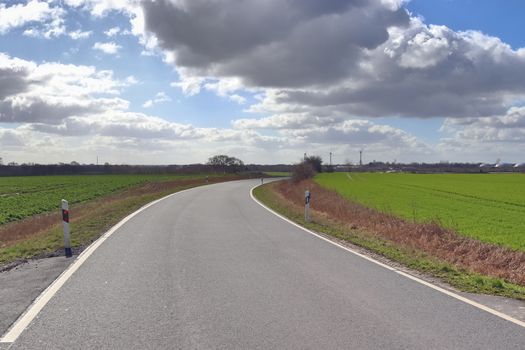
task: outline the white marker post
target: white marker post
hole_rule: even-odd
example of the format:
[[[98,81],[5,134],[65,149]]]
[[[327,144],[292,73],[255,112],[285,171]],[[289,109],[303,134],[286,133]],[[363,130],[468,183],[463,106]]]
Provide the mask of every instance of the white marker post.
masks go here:
[[[71,242],[70,236],[69,219],[69,214],[68,201],[64,199],[62,199],[61,204],[62,210],[62,214],[64,233],[64,240],[65,256],[69,258],[70,257],[72,257]]]
[[[264,177],[261,177],[261,184],[264,184]]]
[[[309,190],[307,189],[305,192],[305,220],[306,222],[310,222],[310,203],[311,195]]]

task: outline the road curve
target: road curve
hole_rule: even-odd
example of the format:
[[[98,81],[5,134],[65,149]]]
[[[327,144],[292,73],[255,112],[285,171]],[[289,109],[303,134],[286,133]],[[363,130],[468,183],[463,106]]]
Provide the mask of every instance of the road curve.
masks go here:
[[[160,201],[133,217],[104,242],[71,277],[9,349],[308,349],[525,349],[525,329],[418,283],[308,234],[267,211],[251,199],[248,191],[259,181],[238,181],[196,188]]]

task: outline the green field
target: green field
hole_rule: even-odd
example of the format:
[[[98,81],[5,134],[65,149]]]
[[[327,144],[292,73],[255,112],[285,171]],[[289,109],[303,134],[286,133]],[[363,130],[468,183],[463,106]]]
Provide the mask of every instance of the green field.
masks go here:
[[[451,228],[466,236],[520,250],[525,251],[525,175],[521,174],[427,174],[381,173],[335,173],[331,174],[319,174],[314,180],[324,187],[335,190],[345,197],[381,211],[391,213],[407,219],[422,222],[434,220],[446,227]]]
[[[71,204],[86,201],[112,193],[144,182],[173,180],[188,177],[188,175],[76,175],[74,176],[42,176],[20,177],[0,177],[0,225],[34,215],[53,210],[58,210],[62,198],[67,199]],[[195,174],[190,177],[195,178]]]

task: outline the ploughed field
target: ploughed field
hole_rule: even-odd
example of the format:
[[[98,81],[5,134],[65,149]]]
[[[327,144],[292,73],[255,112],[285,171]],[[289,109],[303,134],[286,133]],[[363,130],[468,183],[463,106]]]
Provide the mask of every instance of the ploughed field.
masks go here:
[[[70,176],[39,176],[17,177],[0,177],[0,225],[34,215],[59,209],[61,199],[67,199],[70,204],[82,202],[104,196],[142,183],[174,180],[188,178],[188,175],[74,175]],[[197,176],[191,175],[192,179]]]
[[[322,186],[336,191],[344,197],[372,208],[418,222],[435,221],[466,236],[520,250],[525,252],[525,175],[521,174],[416,174],[394,173],[326,173],[315,176],[315,181]],[[316,194],[312,194],[313,202]]]

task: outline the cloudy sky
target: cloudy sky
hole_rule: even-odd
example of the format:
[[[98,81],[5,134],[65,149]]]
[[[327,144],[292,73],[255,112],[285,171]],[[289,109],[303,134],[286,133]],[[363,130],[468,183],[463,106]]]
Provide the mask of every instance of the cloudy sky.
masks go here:
[[[100,162],[136,164],[176,164],[204,162],[213,154],[226,153],[250,163],[288,163],[298,161],[304,152],[326,158],[332,150],[335,163],[356,162],[361,148],[366,162],[374,160],[406,162],[423,161],[525,161],[525,26],[523,0],[263,0],[1,0],[0,5],[0,155],[4,162],[69,162],[94,163],[98,155]]]

